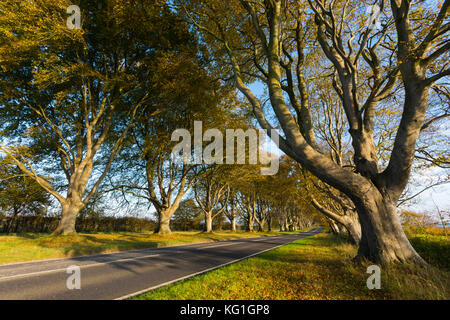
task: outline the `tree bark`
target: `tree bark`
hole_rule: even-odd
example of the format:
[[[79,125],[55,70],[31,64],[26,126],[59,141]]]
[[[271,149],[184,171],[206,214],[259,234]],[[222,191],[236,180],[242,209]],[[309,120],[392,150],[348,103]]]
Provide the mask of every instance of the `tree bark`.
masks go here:
[[[158,214],[158,223],[154,232],[156,234],[171,234],[170,223],[171,218],[174,212],[174,210],[161,210]]]
[[[361,240],[361,226],[356,215],[355,217],[349,214],[343,215],[337,214],[321,205],[312,197],[312,201],[311,202],[314,207],[327,217],[337,224],[334,226],[337,230],[335,232],[340,233],[339,225],[341,225],[347,230],[349,235],[352,242],[358,245]]]
[[[265,224],[265,220],[261,220],[263,221],[259,221],[258,224],[259,230],[260,232],[264,232]]]
[[[289,223],[287,218],[284,218],[283,223],[283,231],[288,232],[289,232]]]
[[[346,229],[350,238],[351,242],[355,244],[355,245],[359,245],[361,241],[362,236],[361,225],[358,220],[357,217],[354,221],[352,218],[353,221],[348,223],[344,226]],[[352,219],[349,216],[348,219]]]
[[[249,215],[247,223],[247,231],[249,232],[253,232],[254,230],[254,218],[252,214],[250,212]]]
[[[19,213],[19,209],[18,208],[14,208],[14,210],[13,214],[6,227],[6,232],[4,233],[10,233],[11,229],[12,231],[12,226],[14,222],[16,222],[17,217]],[[17,230],[17,222],[16,225],[15,230]]]
[[[67,201],[67,203],[62,204],[62,216],[57,228],[53,231],[52,235],[65,235],[76,234],[76,219],[79,213],[84,206],[82,203],[75,203],[72,201]]]
[[[382,196],[376,191],[366,193],[366,200],[362,203],[356,203],[356,207],[358,212],[362,230],[362,236],[356,260],[367,259],[376,263],[385,264],[392,262],[413,263],[420,265],[425,265],[427,264],[420,256],[411,245],[404,232],[398,217],[396,205]]]
[[[205,232],[210,233],[213,231],[212,228],[212,212],[205,212]]]
[[[328,223],[333,234],[338,235],[339,233],[339,229],[336,222],[335,221],[331,219],[327,219]]]
[[[231,223],[231,230],[232,232],[236,232],[236,219],[237,218],[233,217]]]

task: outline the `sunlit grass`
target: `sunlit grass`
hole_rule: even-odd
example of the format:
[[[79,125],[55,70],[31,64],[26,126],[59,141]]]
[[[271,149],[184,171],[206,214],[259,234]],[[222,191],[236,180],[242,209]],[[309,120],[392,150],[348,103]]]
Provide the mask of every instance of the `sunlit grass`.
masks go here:
[[[136,298],[149,300],[170,299],[294,299],[407,299],[450,299],[449,291],[450,285],[449,273],[433,267],[428,269],[417,268],[412,266],[396,265],[381,269],[382,288],[378,290],[369,290],[366,286],[366,281],[369,275],[366,271],[369,263],[356,264],[351,261],[356,253],[356,248],[328,234],[322,234],[311,238],[307,238],[226,267],[165,287],[150,292]]]
[[[432,264],[437,265],[441,268],[447,270],[445,271],[450,271],[450,237],[444,235],[424,234],[418,234],[416,235],[410,235],[409,238],[411,243],[415,249],[419,251],[422,257],[427,261]]]
[[[150,232],[145,233],[113,233],[85,234],[52,236],[47,234],[34,234],[0,235],[0,264],[28,261],[54,258],[71,257],[76,256],[129,250],[201,242],[209,242],[259,236],[272,236],[280,234],[279,232],[255,232],[251,233],[245,232],[215,232],[210,234],[197,232],[175,232],[170,235],[157,235]]]

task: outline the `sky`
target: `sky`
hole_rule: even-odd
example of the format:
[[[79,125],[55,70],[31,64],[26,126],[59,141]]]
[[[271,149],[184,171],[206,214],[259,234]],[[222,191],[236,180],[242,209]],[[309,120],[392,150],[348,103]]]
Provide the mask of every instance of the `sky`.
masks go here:
[[[439,185],[425,191],[412,201],[402,206],[403,208],[421,212],[425,211],[435,213],[436,209],[436,205],[441,210],[450,211],[450,183]],[[419,174],[412,175],[411,180],[414,184],[418,182],[419,187],[415,189],[417,193],[419,191],[424,187],[433,179],[437,179],[439,177],[443,177],[450,174],[450,170],[442,169],[434,167],[427,170]]]

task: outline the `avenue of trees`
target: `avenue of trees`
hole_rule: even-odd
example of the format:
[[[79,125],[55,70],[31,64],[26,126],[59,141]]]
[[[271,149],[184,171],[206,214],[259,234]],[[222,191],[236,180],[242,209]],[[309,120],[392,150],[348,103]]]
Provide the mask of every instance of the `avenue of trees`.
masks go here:
[[[73,3],[65,0],[5,1],[0,2],[0,218],[7,217],[6,232],[11,232],[13,217],[29,215],[47,215],[49,206],[58,210],[58,222],[52,234],[71,234],[81,229],[76,218],[97,214],[101,207],[114,207],[126,216],[130,212],[150,212],[155,223],[154,232],[164,234],[177,230],[203,229],[206,233],[226,227],[231,230],[263,231],[267,230],[294,231],[322,223],[336,233],[346,234],[358,248],[357,259],[367,259],[382,264],[396,262],[426,264],[410,244],[401,225],[398,207],[423,191],[411,188],[410,178],[417,172],[431,168],[444,170],[449,168],[448,139],[438,126],[447,123],[450,110],[448,81],[450,39],[449,0],[434,1],[380,0],[375,4],[382,10],[378,21],[372,21],[367,7],[373,3],[348,0],[207,0],[180,0],[170,1],[130,0],[74,1],[81,9],[81,29],[67,29],[67,7]],[[196,121],[202,121],[203,130],[252,129],[277,130],[279,137],[279,169],[275,175],[261,175],[261,164],[217,164],[180,161],[172,152],[180,137],[172,135],[178,128],[193,133]],[[258,155],[269,156],[263,141],[257,140]],[[447,182],[445,176],[422,187],[426,189]],[[209,149],[208,142],[203,141],[203,149],[218,157],[229,156]]]
[[[266,129],[279,126],[283,134],[280,144],[281,150],[318,178],[350,198],[358,215],[362,231],[357,257],[383,263],[399,261],[426,264],[410,244],[401,226],[397,211],[397,203],[408,182],[413,164],[417,141],[425,125],[447,116],[447,112],[426,120],[431,88],[450,75],[448,53],[450,44],[447,37],[449,29],[448,14],[450,1],[426,3],[403,0],[379,1],[382,10],[380,30],[375,30],[368,24],[360,1],[284,1],[280,0],[252,1],[241,0],[232,2],[214,1],[179,1],[187,18],[195,25],[219,63],[227,66],[227,76],[233,77],[236,87],[249,101],[260,126]],[[316,93],[312,78],[320,78],[321,83],[328,82],[343,109],[352,147],[352,168],[348,168],[326,155],[318,144],[311,118],[312,101],[308,91]],[[378,157],[376,143],[378,110],[387,108],[392,102],[401,110],[401,120],[394,134],[394,141],[387,156],[388,160],[383,165]],[[268,89],[270,113],[248,85],[257,80]],[[393,94],[402,95],[402,100],[389,101]]]

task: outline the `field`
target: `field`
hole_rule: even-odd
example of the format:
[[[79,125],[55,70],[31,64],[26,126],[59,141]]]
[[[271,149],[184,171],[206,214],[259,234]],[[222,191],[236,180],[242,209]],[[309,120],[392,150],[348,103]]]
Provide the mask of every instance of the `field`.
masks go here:
[[[182,299],[294,299],[450,299],[450,274],[448,268],[448,252],[450,252],[450,242],[448,238],[434,238],[427,242],[426,238],[421,236],[416,239],[412,239],[413,243],[420,243],[416,250],[435,265],[427,269],[404,265],[394,265],[381,269],[381,290],[368,290],[365,283],[369,276],[366,272],[369,263],[356,264],[351,261],[357,248],[330,234],[320,234],[311,238],[307,238],[226,267],[155,290],[135,298],[141,300]],[[447,258],[437,258],[443,252],[447,254]]]

